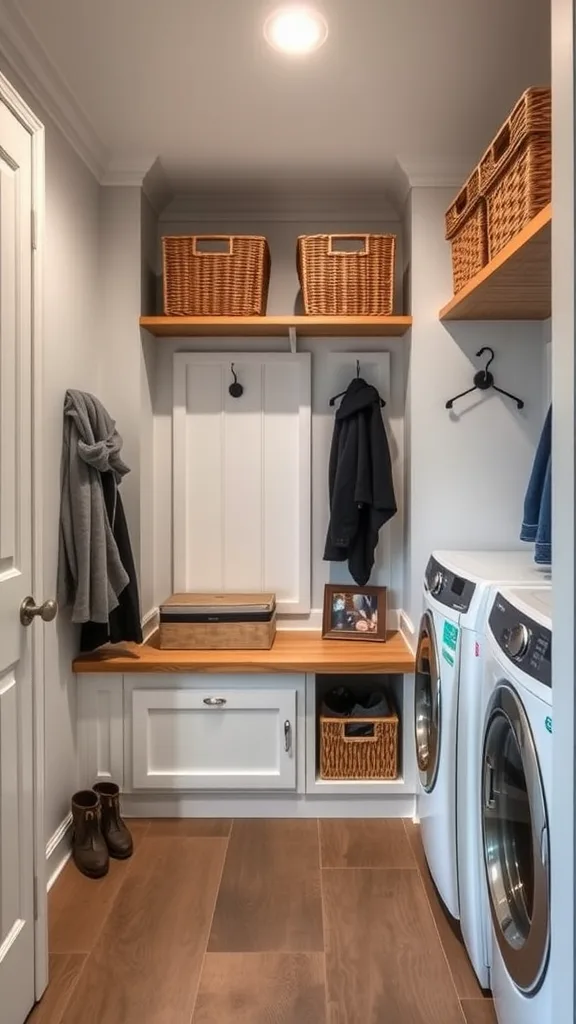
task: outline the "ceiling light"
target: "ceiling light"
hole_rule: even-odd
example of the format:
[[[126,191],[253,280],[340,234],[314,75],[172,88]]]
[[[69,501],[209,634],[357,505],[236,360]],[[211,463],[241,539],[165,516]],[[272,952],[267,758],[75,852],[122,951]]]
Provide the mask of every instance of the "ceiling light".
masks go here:
[[[281,8],[272,13],[266,20],[264,28],[264,34],[267,41],[274,49],[292,55],[301,55],[309,53],[321,47],[326,40],[328,33],[328,25],[322,14],[314,8],[300,4]]]

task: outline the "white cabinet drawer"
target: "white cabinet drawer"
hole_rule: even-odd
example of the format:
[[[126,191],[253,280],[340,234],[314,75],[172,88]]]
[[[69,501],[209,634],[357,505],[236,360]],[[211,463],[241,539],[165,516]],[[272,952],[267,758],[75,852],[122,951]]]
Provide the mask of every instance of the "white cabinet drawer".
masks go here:
[[[296,689],[233,689],[215,686],[209,689],[139,688],[132,689],[132,774],[134,789],[265,789],[294,790],[296,786]]]

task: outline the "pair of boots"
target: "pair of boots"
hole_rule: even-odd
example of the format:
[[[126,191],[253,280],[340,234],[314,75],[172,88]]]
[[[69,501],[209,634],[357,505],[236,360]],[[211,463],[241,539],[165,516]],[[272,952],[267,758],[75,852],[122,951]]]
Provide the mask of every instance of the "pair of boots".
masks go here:
[[[132,855],[133,843],[131,835],[121,816],[120,810],[119,787],[112,783],[96,783],[92,790],[80,791],[73,795],[71,803],[73,819],[73,859],[80,872],[91,878],[100,878],[107,874],[109,867],[109,858],[126,859]]]

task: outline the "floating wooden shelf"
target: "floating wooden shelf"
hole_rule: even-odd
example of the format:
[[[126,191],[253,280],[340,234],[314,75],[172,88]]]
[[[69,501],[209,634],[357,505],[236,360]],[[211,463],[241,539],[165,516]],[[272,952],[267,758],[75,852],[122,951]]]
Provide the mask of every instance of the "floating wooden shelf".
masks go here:
[[[550,203],[486,266],[467,283],[440,311],[440,320],[543,320],[551,316],[551,229],[552,207]]]
[[[410,316],[294,316],[235,317],[181,317],[145,316],[140,318],[140,326],[159,338],[203,336],[210,337],[236,336],[251,337],[289,336],[291,329],[301,336],[350,336],[354,337],[403,336],[413,324]]]
[[[145,645],[126,644],[102,649],[94,653],[81,655],[72,663],[75,673],[287,673],[318,673],[341,674],[355,673],[378,674],[401,674],[414,672],[415,658],[401,633],[390,633],[386,644],[370,642],[365,643],[339,640],[322,640],[319,632],[279,630],[271,650],[170,651],[158,649],[156,635]]]

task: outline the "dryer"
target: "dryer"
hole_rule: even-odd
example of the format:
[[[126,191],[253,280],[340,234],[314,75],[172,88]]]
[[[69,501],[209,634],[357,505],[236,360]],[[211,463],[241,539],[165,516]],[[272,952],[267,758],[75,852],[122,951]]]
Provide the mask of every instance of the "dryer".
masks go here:
[[[424,583],[424,610],[420,626],[416,662],[415,701],[415,742],[419,776],[418,807],[422,838],[429,868],[441,898],[452,916],[460,919],[464,940],[481,985],[488,987],[487,912],[481,856],[480,799],[476,770],[481,739],[481,695],[486,607],[491,588],[498,583],[523,583],[536,585],[549,579],[548,572],[534,564],[532,551],[496,552],[434,552],[428,563]]]
[[[483,731],[482,757],[478,767],[481,780],[483,856],[491,920],[492,958],[491,985],[499,1024],[551,1024],[551,985],[548,969],[551,938],[550,915],[550,858],[549,805],[551,796],[552,766],[551,590],[547,589],[502,589],[495,595],[490,612],[484,698],[486,707]]]

